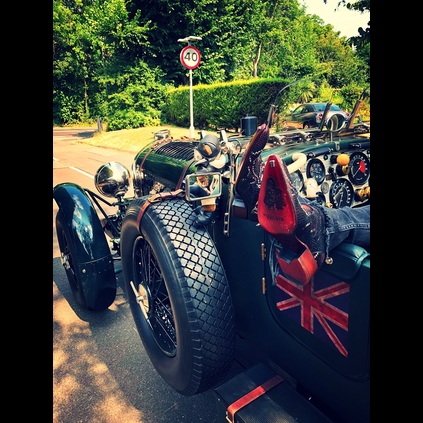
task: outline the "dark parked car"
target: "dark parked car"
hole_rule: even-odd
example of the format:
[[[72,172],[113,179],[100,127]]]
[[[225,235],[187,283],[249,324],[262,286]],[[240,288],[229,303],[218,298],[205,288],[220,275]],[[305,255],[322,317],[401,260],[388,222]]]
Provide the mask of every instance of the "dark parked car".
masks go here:
[[[179,393],[190,396],[213,388],[217,401],[219,422],[235,422],[234,414],[255,414],[256,418],[241,420],[267,422],[284,421],[308,423],[370,423],[370,251],[351,243],[343,243],[331,251],[332,263],[324,263],[312,278],[304,283],[295,282],[280,266],[274,241],[262,227],[248,218],[248,206],[239,194],[237,173],[251,138],[240,134],[229,137],[223,129],[218,136],[201,135],[198,140],[175,140],[168,134],[159,134],[135,155],[131,171],[115,161],[100,166],[94,178],[98,194],[69,181],[54,186],[53,196],[59,207],[56,219],[57,236],[63,264],[75,299],[81,308],[94,311],[106,310],[115,300],[118,268],[123,272],[125,297],[129,303],[136,328],[151,362],[164,380]],[[285,161],[299,195],[306,196],[308,183],[312,182],[317,192],[315,200],[327,207],[359,207],[370,203],[370,126],[363,123],[352,125],[361,103],[361,98],[354,108],[350,123],[339,130],[315,129],[271,132],[261,156],[264,164],[275,154]],[[213,159],[215,171],[199,172],[197,152]],[[235,360],[245,368],[235,378],[222,383],[230,365]],[[216,206],[212,219],[199,221],[198,208]],[[213,189],[198,186],[198,180],[205,177],[213,184]],[[115,213],[106,214],[101,204],[115,207]],[[134,196],[127,195],[132,182]],[[269,117],[267,127],[273,126]]]
[[[322,129],[325,127],[336,130],[346,126],[350,119],[351,114],[343,110],[337,105],[331,103],[319,102],[312,102],[308,103],[305,103],[298,106],[289,114],[283,118],[283,124],[287,129],[300,128],[306,129],[319,127]],[[323,116],[327,107],[329,107],[329,111],[327,112],[325,121],[322,125],[323,120]]]

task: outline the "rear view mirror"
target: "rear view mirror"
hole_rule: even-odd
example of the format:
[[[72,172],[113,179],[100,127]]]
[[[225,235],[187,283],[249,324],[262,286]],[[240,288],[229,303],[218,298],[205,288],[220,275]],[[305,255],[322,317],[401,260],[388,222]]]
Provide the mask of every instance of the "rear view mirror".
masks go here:
[[[201,200],[209,198],[219,197],[222,192],[222,175],[218,172],[211,172],[209,173],[196,173],[190,174],[185,177],[185,196],[188,201],[194,201]]]

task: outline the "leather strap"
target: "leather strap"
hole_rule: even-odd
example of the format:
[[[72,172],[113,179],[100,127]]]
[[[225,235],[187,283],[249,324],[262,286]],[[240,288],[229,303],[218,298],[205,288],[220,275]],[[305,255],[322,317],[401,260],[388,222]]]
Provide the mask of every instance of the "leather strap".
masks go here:
[[[234,416],[237,411],[250,403],[284,380],[280,375],[276,375],[257,387],[233,403],[228,406],[226,413],[226,420],[230,423],[234,423]]]
[[[180,189],[177,189],[179,190],[158,193],[154,194],[145,201],[141,208],[137,217],[137,226],[140,227],[140,223],[143,215],[148,206],[153,203],[164,201],[164,200],[178,197],[182,198],[185,194],[184,190]]]
[[[181,189],[180,188],[184,179],[186,173],[189,168],[194,161],[194,159],[191,159],[191,160],[187,162],[180,176],[180,177],[176,186],[177,189]]]
[[[139,165],[139,170],[141,171],[143,170],[143,166],[145,161],[151,152],[153,152],[156,147],[162,144],[164,144],[172,141],[174,139],[170,138],[166,138],[162,140],[159,140],[151,146],[149,150],[144,156],[140,164]]]

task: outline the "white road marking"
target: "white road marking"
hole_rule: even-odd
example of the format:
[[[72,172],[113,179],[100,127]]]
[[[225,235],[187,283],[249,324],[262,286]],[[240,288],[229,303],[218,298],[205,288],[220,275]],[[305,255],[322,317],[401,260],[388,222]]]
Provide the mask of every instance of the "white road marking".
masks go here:
[[[71,166],[69,166],[69,169],[71,169],[84,175],[91,178],[94,178],[94,175],[90,174],[75,167]],[[53,156],[53,161],[57,161],[59,162],[60,160],[54,157]]]
[[[75,171],[80,173],[91,178],[94,178],[94,175],[90,174],[79,169],[72,166],[71,166],[68,168],[75,170]]]

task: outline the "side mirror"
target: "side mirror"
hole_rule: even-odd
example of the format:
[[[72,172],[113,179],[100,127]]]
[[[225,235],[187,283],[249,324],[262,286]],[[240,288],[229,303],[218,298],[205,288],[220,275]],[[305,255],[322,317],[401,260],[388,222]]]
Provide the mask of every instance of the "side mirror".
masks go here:
[[[194,173],[190,174],[185,177],[185,197],[187,201],[194,201],[218,197],[222,194],[222,176],[220,172],[210,172],[208,173]]]

